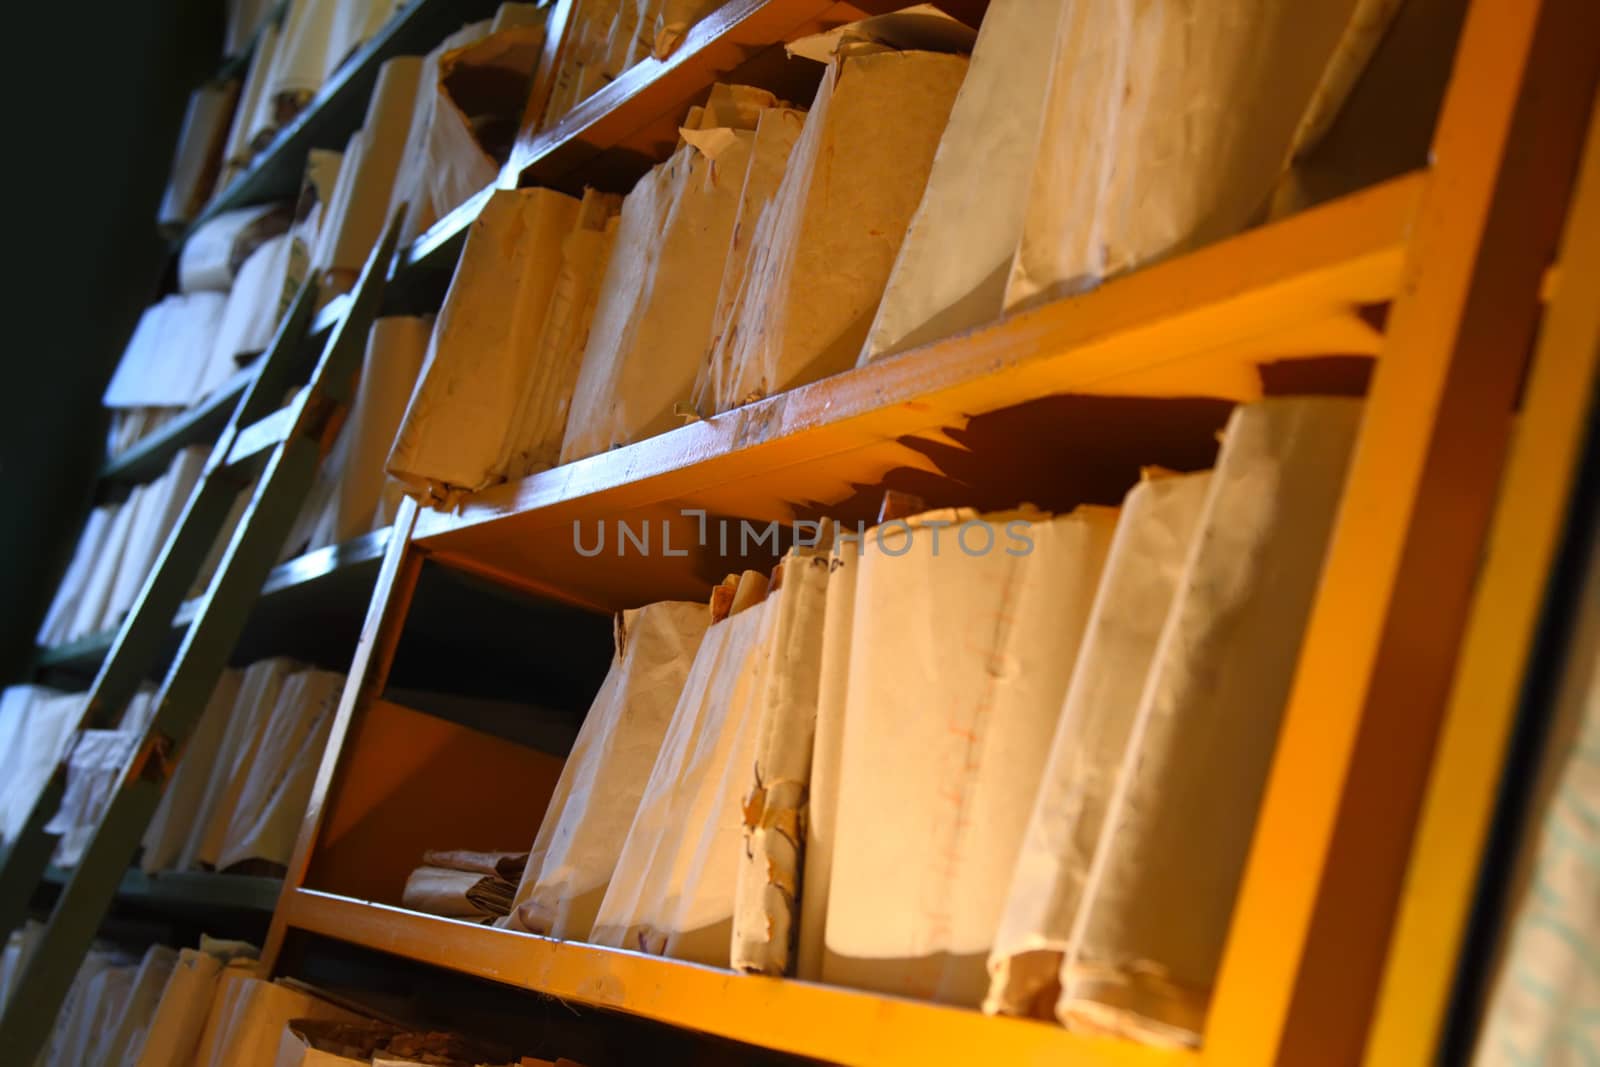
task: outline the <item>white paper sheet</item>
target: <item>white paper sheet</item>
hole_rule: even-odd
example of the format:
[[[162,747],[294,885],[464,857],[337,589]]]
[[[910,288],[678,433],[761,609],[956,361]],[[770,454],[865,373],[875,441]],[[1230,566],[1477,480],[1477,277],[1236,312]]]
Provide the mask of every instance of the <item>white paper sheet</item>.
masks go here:
[[[184,240],[179,256],[179,287],[182,292],[216,291],[225,293],[230,289],[243,262],[265,239],[287,231],[290,219],[289,213],[283,204],[266,203],[224,212],[200,226]]]
[[[181,856],[185,845],[202,816],[201,804],[206,794],[242,680],[243,672],[233,669],[224,669],[197,725],[182,750],[176,770],[164,789],[161,800],[143,838],[141,868],[148,873],[174,868]]]
[[[81,693],[65,693],[40,686],[25,685],[8,687],[0,695],[0,838],[9,843],[15,841],[42,790],[72,743],[85,698]]]

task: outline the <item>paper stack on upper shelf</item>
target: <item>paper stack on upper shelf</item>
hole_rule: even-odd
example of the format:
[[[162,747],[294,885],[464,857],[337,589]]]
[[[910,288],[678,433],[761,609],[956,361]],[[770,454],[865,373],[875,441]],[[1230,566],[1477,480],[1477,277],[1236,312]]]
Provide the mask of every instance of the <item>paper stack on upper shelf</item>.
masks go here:
[[[679,425],[678,407],[689,400],[705,360],[730,246],[762,113],[784,105],[765,90],[720,84],[713,87],[706,106],[692,111],[681,131],[682,139],[670,159],[643,176],[623,201],[621,217],[572,400],[561,456],[563,463],[660,433]]]
[[[532,133],[558,123],[572,108],[618,78],[631,67],[649,57],[664,59],[674,52],[695,24],[719,6],[720,0],[577,0],[568,18],[567,30],[562,42],[550,96],[541,115],[530,116]]]
[[[706,391],[705,416],[854,366],[904,235],[920,199],[941,136],[966,70],[972,32],[952,19],[919,10],[871,19],[790,46],[791,50],[828,64],[802,134],[788,159],[781,187],[758,220],[737,292],[719,327],[710,361],[716,385]]]
[[[529,852],[482,852],[466,850],[430,850],[423,854],[421,863],[407,878],[401,901],[405,907],[427,913],[488,923],[506,916],[511,909],[519,877],[527,866]]]

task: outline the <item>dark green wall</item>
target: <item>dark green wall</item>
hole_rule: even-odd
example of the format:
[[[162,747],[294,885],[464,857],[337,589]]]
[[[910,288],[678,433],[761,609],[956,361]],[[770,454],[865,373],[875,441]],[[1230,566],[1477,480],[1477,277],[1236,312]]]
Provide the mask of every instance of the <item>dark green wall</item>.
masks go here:
[[[89,505],[94,472],[102,458],[104,422],[97,401],[142,308],[159,293],[170,255],[153,222],[189,91],[216,71],[221,37],[222,0],[134,0],[90,3],[8,5],[5,147],[8,177],[4,368],[7,400],[0,428],[0,677],[14,681],[26,670],[33,635]]]

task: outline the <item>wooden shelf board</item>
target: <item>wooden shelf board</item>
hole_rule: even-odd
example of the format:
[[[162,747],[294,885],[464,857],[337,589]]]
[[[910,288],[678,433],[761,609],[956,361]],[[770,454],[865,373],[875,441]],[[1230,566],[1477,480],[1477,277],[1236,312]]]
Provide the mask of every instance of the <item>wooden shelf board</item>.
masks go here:
[[[674,558],[618,557],[611,542],[601,556],[586,559],[573,549],[574,523],[674,521],[674,551],[688,543],[683,507],[766,522],[822,514],[852,517],[849,502],[896,470],[953,479],[963,457],[974,458],[973,434],[986,425],[982,469],[1028,471],[1040,462],[1037,437],[1072,428],[1006,422],[1016,411],[1037,414],[1044,398],[1110,398],[1089,413],[1063,401],[1066,421],[1096,416],[1140,424],[1118,427],[1123,455],[1085,434],[1072,461],[1079,466],[1112,461],[1135,472],[1139,463],[1165,462],[1155,445],[1178,431],[1169,410],[1193,397],[1239,402],[1262,396],[1264,364],[1290,370],[1288,392],[1351,391],[1349,361],[1313,357],[1374,357],[1382,335],[1369,310],[1393,297],[1399,278],[1406,236],[1425,179],[1417,172],[997,322],[671,431],[657,437],[487,490],[450,511],[424,511],[414,534],[428,552],[539,591],[607,610],[665,597],[700,597],[727,567],[703,553]],[[1196,423],[1207,444],[1213,427]]]
[[[1169,1067],[1200,1062],[1195,1052],[1151,1048],[1127,1042],[1075,1035],[1048,1023],[985,1016],[973,1011],[793,980],[759,977],[663,958],[522,934],[299,888],[283,897],[282,915],[289,927],[570,1001],[616,1010],[796,1055],[845,1064],[926,1065],[982,1050],[981,1062],[1020,1065],[1072,1064],[1076,1067]]]

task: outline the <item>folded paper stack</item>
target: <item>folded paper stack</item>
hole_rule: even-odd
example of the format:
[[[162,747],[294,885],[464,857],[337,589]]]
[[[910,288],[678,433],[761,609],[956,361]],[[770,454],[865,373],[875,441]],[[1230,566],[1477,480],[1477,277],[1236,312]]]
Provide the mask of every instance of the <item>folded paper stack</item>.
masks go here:
[[[588,939],[677,704],[678,697],[710,620],[705,604],[664,601],[618,615],[615,626],[615,652],[610,669],[574,743],[533,845],[505,927],[572,940]]]
[[[498,467],[521,400],[536,389],[535,380],[548,369],[539,347],[561,275],[563,241],[581,224],[580,200],[548,189],[496,190],[472,225],[452,285],[435,324],[424,365],[388,459],[388,471],[423,496],[444,500],[454,491],[480,489],[504,478]]]
[[[506,916],[511,908],[519,877],[527,866],[529,852],[484,852],[464,850],[431,850],[424,853],[421,864],[408,876],[402,896],[402,905],[417,911],[487,923]]]
[[[972,31],[943,16],[917,11],[867,20],[789,47],[828,64],[803,132],[788,160],[780,188],[757,222],[738,291],[720,326],[710,360],[719,386],[705,394],[706,415],[847,369],[856,363],[907,227],[920,199],[946,122],[966,71]]]

